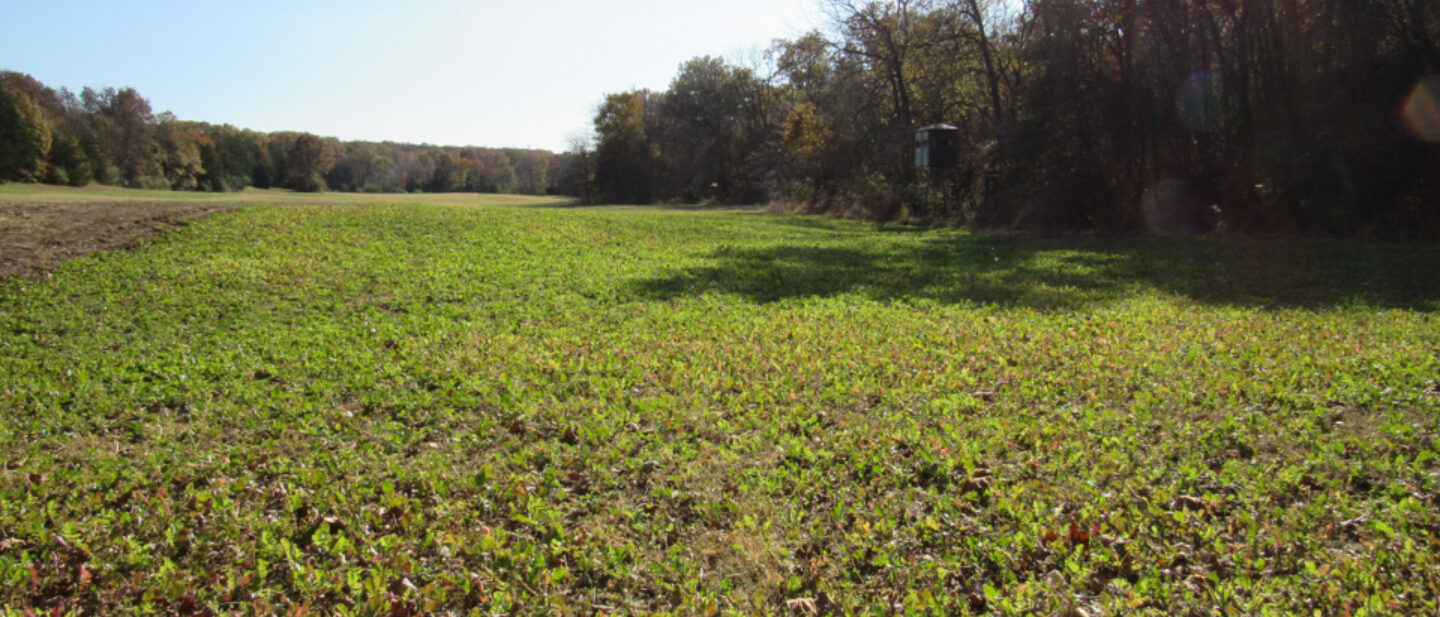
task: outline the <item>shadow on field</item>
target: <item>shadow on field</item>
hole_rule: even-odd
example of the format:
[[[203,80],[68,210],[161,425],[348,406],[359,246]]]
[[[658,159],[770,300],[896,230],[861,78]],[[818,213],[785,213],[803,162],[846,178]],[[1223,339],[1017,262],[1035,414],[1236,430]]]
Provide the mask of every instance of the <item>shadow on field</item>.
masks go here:
[[[706,255],[713,263],[634,282],[638,294],[653,299],[670,299],[712,291],[736,294],[760,303],[852,293],[880,301],[930,300],[946,303],[992,304],[1050,310],[1077,309],[1106,303],[1153,288],[1205,304],[1271,308],[1324,308],[1351,304],[1432,312],[1440,307],[1440,248],[1292,239],[1048,239],[1013,236],[966,236],[862,248],[799,244],[752,248],[722,247]]]

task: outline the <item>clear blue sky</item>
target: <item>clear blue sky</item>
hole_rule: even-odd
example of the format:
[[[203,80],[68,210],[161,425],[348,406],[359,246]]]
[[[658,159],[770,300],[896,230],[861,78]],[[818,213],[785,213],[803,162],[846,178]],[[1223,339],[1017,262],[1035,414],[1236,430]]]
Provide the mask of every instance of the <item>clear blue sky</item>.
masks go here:
[[[222,123],[265,131],[301,130],[344,139],[387,140],[421,143],[566,149],[568,136],[589,128],[594,109],[605,93],[637,88],[664,89],[682,62],[702,54],[733,58],[768,47],[772,39],[793,37],[825,24],[814,0],[570,0],[246,1],[0,0],[0,69],[28,73],[52,87],[135,87],[157,112],[170,110],[183,119]]]

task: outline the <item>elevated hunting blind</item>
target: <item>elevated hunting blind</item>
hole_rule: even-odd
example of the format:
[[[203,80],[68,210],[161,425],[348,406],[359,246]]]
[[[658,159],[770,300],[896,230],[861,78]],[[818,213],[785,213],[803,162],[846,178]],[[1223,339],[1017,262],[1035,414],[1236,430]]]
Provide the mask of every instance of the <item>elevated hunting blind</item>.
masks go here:
[[[915,163],[917,167],[942,168],[957,167],[959,160],[959,131],[957,127],[946,124],[935,124],[918,129],[915,138]]]

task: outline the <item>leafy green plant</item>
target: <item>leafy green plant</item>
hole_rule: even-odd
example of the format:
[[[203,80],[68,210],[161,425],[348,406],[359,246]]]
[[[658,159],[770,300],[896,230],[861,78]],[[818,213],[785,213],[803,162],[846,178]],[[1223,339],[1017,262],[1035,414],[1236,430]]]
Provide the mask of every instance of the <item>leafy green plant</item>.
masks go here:
[[[395,204],[357,196],[350,204],[246,207],[216,215],[130,251],[89,256],[39,279],[0,281],[0,606],[15,612],[458,614],[722,613],[946,614],[1433,613],[1440,590],[1437,544],[1440,301],[1432,248],[1289,240],[1057,239],[1002,237],[740,211],[478,207],[430,202]]]

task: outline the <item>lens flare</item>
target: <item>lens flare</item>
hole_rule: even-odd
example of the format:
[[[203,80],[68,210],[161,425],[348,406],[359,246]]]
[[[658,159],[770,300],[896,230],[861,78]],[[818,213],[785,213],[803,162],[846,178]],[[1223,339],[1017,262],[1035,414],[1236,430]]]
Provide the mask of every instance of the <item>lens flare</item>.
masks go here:
[[[1403,110],[1404,119],[1411,132],[1419,139],[1432,143],[1440,143],[1440,75],[1431,75],[1419,83],[1408,98]]]

